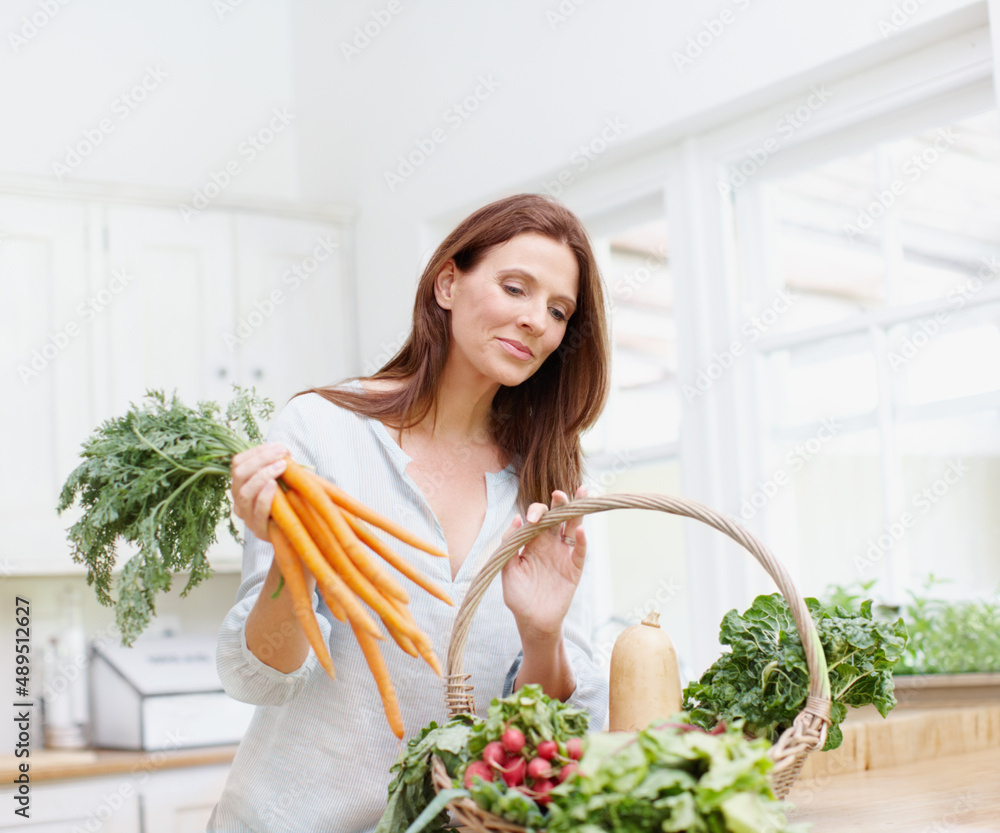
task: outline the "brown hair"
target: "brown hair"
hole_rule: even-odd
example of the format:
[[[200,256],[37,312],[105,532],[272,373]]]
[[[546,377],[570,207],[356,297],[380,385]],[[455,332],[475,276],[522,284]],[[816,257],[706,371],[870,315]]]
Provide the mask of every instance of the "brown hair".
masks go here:
[[[606,403],[609,390],[610,346],[601,277],[589,240],[580,220],[565,206],[542,194],[520,194],[503,198],[481,208],[462,221],[439,246],[422,273],[416,292],[412,331],[399,352],[371,377],[351,377],[405,381],[398,390],[366,393],[346,390],[339,386],[308,389],[297,394],[315,392],[331,402],[404,430],[420,422],[431,409],[451,342],[450,312],[438,306],[434,292],[435,277],[451,258],[462,273],[473,270],[489,249],[523,233],[536,232],[566,245],[573,251],[579,270],[577,306],[559,346],[530,378],[515,387],[501,386],[493,398],[489,434],[505,459],[514,463],[520,480],[518,503],[523,513],[531,502],[550,503],[552,490],[561,489],[572,498],[583,479],[579,434],[596,422]]]

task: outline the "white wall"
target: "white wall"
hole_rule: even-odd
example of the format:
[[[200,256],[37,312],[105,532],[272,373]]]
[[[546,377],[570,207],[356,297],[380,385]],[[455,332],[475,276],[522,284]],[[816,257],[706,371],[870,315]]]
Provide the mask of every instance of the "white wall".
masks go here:
[[[342,200],[359,206],[358,251],[361,359],[370,363],[406,330],[412,303],[412,287],[436,237],[421,239],[418,222],[444,214],[455,220],[492,198],[517,190],[539,191],[560,170],[580,171],[571,158],[578,147],[596,138],[609,117],[628,126],[605,155],[605,160],[672,141],[685,133],[720,123],[822,81],[837,61],[839,71],[911,48],[915,41],[941,35],[943,28],[963,26],[955,10],[983,16],[983,4],[967,0],[909,1],[917,12],[908,16],[897,2],[865,0],[781,2],[750,0],[689,4],[632,0],[616,3],[515,0],[501,5],[446,2],[442,0],[366,2],[363,7],[292,0],[296,94],[302,115],[299,135],[302,197]],[[423,164],[391,190],[384,173],[439,127],[445,138]],[[492,77],[500,85],[457,127],[448,109],[475,92],[480,76]],[[710,40],[712,29],[721,32],[690,65],[676,61],[692,39]],[[377,32],[358,54],[345,55],[344,44],[354,44],[357,26]],[[561,197],[573,206],[572,185]],[[375,16],[389,20],[380,29]]]
[[[160,4],[102,0],[82,3],[52,0],[54,15],[42,10],[40,0],[11,0],[0,10],[0,104],[5,128],[0,133],[0,173],[56,178],[52,164],[66,161],[68,146],[84,141],[86,132],[105,135],[93,152],[58,181],[87,180],[179,188],[193,192],[234,159],[241,166],[226,192],[283,197],[296,197],[298,182],[295,135],[299,128],[292,83],[290,21],[286,2],[249,2],[221,16],[209,1],[181,0]],[[249,146],[241,154],[240,143],[267,126],[274,108],[287,108],[293,117],[283,129],[251,159]],[[147,91],[137,90],[131,107],[121,98],[146,80]]]

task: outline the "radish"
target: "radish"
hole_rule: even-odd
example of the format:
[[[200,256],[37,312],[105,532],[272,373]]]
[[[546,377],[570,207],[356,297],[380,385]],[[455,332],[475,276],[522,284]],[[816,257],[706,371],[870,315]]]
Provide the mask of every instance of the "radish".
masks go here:
[[[553,775],[553,771],[549,761],[541,757],[536,757],[529,762],[527,766],[527,776],[535,780],[548,779]]]
[[[549,794],[555,785],[551,780],[543,779],[535,782],[532,792],[532,794],[536,802],[543,805],[548,803],[552,800]]]
[[[507,752],[513,755],[519,753],[525,745],[525,738],[523,733],[518,729],[514,727],[509,727],[503,734],[501,741],[504,748]]]
[[[564,782],[571,777],[577,770],[577,762],[570,762],[562,767],[557,777],[557,782],[560,784]]]
[[[493,781],[493,772],[489,765],[483,761],[474,761],[468,765],[464,778],[464,782],[466,789],[471,789],[474,783],[473,778],[477,776],[488,782]]]
[[[522,784],[524,780],[526,772],[526,763],[524,759],[520,757],[515,757],[507,760],[507,766],[501,769],[503,781],[510,787],[518,786]]]
[[[556,756],[558,749],[556,741],[552,740],[539,742],[537,749],[537,753],[539,757],[547,760],[551,760]]]
[[[583,740],[577,737],[573,737],[566,742],[567,753],[572,760],[580,760],[583,754]]]
[[[504,766],[506,755],[502,744],[497,740],[487,744],[482,753],[482,760],[491,767],[500,768]]]

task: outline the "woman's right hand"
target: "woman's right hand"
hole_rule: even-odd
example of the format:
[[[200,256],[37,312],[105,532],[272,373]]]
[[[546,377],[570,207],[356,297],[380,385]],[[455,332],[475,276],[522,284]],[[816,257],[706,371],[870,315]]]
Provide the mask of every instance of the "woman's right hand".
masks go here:
[[[272,503],[277,487],[276,479],[285,471],[285,458],[290,456],[288,449],[280,443],[265,443],[239,453],[232,458],[231,464],[233,505],[236,515],[246,523],[248,529],[260,540],[270,542],[268,523]]]

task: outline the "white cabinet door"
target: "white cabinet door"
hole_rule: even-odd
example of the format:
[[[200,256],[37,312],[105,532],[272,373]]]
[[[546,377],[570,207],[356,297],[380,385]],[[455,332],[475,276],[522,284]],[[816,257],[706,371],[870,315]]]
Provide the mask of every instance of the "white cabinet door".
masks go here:
[[[217,765],[157,772],[152,774],[142,787],[142,801],[143,833],[204,833],[210,816],[222,793],[230,765]]]
[[[240,378],[273,401],[278,412],[294,393],[312,386],[325,386],[340,380],[348,371],[353,340],[353,318],[350,308],[341,232],[335,225],[288,218],[240,215],[236,217],[239,288],[236,325],[231,342],[238,348]]]
[[[177,210],[157,207],[113,206],[106,208],[107,238],[107,269],[125,285],[106,315],[106,340],[98,352],[96,382],[105,418],[122,415],[132,403],[139,404],[148,389],[161,389],[192,407],[199,401],[216,401],[223,408],[231,398],[236,369],[235,356],[225,347],[224,336],[233,327],[236,286],[232,218],[224,213],[206,212],[187,222]],[[232,565],[241,549],[221,523],[217,543],[208,551],[212,566]],[[138,549],[120,543],[120,565]]]
[[[3,813],[0,830],[28,831],[32,833],[72,833],[76,831],[98,830],[102,833],[139,833],[141,827],[139,789],[136,776],[129,774],[58,782],[41,782],[31,786],[29,816],[27,821],[10,813]],[[12,789],[0,790],[0,803],[12,809],[15,805]]]
[[[233,357],[224,349],[223,334],[232,326],[235,290],[231,221],[226,215],[207,213],[186,223],[178,211],[165,208],[116,206],[107,208],[107,271],[125,285],[105,315],[107,340],[97,358],[101,370],[96,380],[105,417],[117,416],[142,399],[147,388],[164,389],[168,395],[175,390],[184,402],[192,406],[200,400],[228,401],[234,369]]]
[[[65,531],[79,514],[57,515],[55,508],[62,483],[75,464],[80,444],[95,423],[97,414],[92,397],[92,351],[100,316],[93,306],[98,289],[91,276],[92,222],[87,207],[44,200],[5,196],[0,198],[0,341],[3,365],[0,457],[0,523],[0,569],[13,573],[44,573],[72,566]]]

